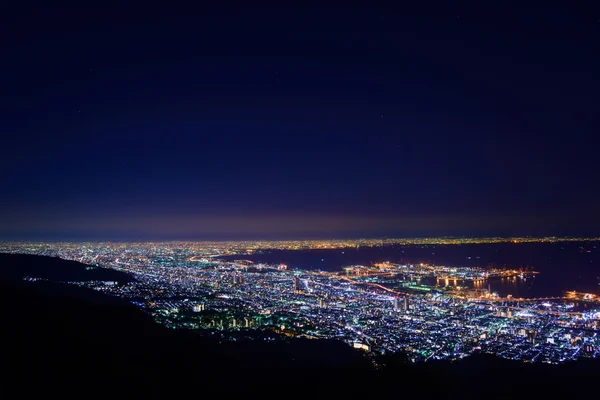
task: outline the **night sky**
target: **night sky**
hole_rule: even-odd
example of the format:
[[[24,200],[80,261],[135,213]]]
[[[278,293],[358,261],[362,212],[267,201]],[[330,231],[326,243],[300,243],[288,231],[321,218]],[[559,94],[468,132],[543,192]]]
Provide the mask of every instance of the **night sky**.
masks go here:
[[[0,9],[0,238],[44,240],[129,239],[268,239],[448,235],[600,235],[598,144],[600,129],[600,11],[593,2],[542,8],[480,5],[427,4],[418,8],[325,9],[255,8],[239,9],[177,8],[164,1],[158,7],[136,4],[99,8],[52,8],[8,1]]]

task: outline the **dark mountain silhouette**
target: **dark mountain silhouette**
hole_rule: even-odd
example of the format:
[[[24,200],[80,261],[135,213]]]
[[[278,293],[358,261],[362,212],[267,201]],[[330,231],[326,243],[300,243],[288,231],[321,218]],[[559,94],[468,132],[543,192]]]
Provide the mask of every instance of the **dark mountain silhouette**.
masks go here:
[[[0,276],[9,279],[19,279],[28,276],[55,281],[69,281],[74,282],[97,281],[116,281],[122,283],[130,282],[134,279],[128,274],[117,270],[86,265],[75,261],[65,260],[55,257],[50,257],[33,255],[15,254],[1,254]]]
[[[35,271],[67,279],[71,271],[82,279],[82,274],[93,272],[96,279],[105,280],[101,274],[110,270],[85,270],[85,265],[48,257],[0,254],[0,292],[3,338],[1,391],[9,398],[35,394],[68,396],[155,397],[190,396],[200,398],[211,393],[258,393],[280,397],[320,396],[325,393],[341,394],[380,393],[397,397],[416,395],[422,398],[522,398],[547,394],[572,396],[596,385],[593,379],[600,370],[598,361],[584,361],[558,366],[524,364],[487,355],[478,355],[459,362],[441,362],[409,365],[402,354],[379,358],[379,370],[361,353],[338,341],[297,340],[268,342],[258,340],[221,343],[213,336],[192,331],[170,330],[155,323],[152,318],[126,301],[76,286],[40,281],[24,281],[21,276],[35,276]]]

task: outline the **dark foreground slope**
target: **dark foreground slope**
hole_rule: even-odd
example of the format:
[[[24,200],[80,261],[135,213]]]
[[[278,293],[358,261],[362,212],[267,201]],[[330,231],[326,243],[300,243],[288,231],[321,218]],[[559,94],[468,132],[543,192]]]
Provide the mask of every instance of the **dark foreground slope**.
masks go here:
[[[63,272],[53,271],[52,275],[65,279],[65,272],[76,266],[85,270],[84,265],[47,257],[0,254],[0,301],[2,305],[2,329],[4,352],[1,361],[4,370],[11,372],[0,377],[4,384],[30,390],[78,392],[92,394],[101,389],[115,390],[119,393],[124,390],[154,394],[192,389],[194,393],[209,391],[253,391],[266,384],[270,387],[281,385],[323,385],[340,373],[346,376],[370,373],[370,362],[341,342],[299,340],[291,343],[243,342],[220,344],[215,339],[191,332],[169,330],[157,324],[147,315],[125,301],[75,286],[41,281],[31,282],[22,280],[21,275],[50,274],[48,270],[67,266]],[[0,390],[7,390],[6,385],[0,385]]]
[[[524,398],[534,395],[574,395],[595,387],[595,378],[600,372],[597,362],[581,362],[559,367],[526,365],[485,356],[473,357],[463,362],[416,365],[405,364],[401,356],[382,359],[387,367],[376,371],[368,359],[341,342],[298,340],[288,343],[251,342],[219,344],[215,339],[190,332],[168,330],[156,324],[146,315],[126,302],[73,286],[43,282],[27,282],[20,279],[18,270],[60,268],[63,264],[76,269],[86,266],[45,257],[0,254],[0,299],[2,307],[2,369],[0,391],[1,398],[26,397],[33,395],[61,395],[126,397],[158,397],[191,396],[197,399],[214,392],[223,395],[236,392],[261,393],[270,397],[311,397],[323,394],[383,393],[395,397],[417,395],[422,398],[501,398],[505,397]]]

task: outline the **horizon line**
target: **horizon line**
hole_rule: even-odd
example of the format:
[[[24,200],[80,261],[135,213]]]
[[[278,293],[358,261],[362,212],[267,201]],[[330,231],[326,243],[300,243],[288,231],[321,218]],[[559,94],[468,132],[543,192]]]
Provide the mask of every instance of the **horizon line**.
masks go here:
[[[547,239],[552,239],[555,241],[600,241],[600,236],[553,235],[536,236],[532,235],[465,236],[444,235],[442,236],[379,237],[334,238],[336,237],[324,238],[306,238],[284,239],[185,239],[91,239],[50,239],[44,240],[22,239],[0,239],[0,243],[175,243],[179,242],[192,243],[216,243],[239,242],[266,242],[275,243],[296,242],[300,241],[305,242],[314,242],[337,241],[345,242],[368,241],[374,242],[379,241],[383,242],[388,241],[408,241],[441,240],[493,240],[498,242],[511,241],[537,241]]]

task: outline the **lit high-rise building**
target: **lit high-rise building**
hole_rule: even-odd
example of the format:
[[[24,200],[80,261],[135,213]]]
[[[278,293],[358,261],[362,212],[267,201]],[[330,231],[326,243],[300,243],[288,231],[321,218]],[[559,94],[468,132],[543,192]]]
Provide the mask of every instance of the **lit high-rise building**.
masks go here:
[[[204,309],[204,304],[198,304],[193,306],[193,311],[195,312],[199,312],[204,311],[205,307]]]

